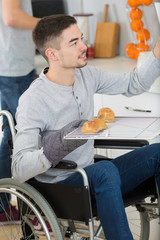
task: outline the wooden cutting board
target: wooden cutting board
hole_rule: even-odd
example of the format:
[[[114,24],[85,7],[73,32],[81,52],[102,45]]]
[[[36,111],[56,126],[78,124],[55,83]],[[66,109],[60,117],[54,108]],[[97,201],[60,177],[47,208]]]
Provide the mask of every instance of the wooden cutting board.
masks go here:
[[[118,23],[112,22],[105,22],[107,17],[108,9],[109,5],[107,4],[106,3],[104,10],[103,21],[98,23],[97,22],[97,27],[96,32],[94,46],[94,57],[101,58],[111,58],[115,57],[116,53],[116,51],[119,35],[119,30],[120,26]]]

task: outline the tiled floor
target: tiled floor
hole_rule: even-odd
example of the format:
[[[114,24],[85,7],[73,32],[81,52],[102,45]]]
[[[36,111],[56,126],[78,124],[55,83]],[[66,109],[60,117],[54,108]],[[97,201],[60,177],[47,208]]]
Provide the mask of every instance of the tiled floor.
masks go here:
[[[17,228],[21,227],[18,225],[14,225],[16,226],[12,226],[12,228],[9,226],[5,226],[3,230],[3,231],[0,232],[0,239],[3,240],[9,240],[8,237],[9,236],[4,235],[4,232],[11,231],[12,231],[12,236],[16,235],[17,233]],[[38,235],[38,239],[41,240],[47,239],[43,237],[45,236],[43,236]],[[51,240],[54,240],[54,237],[51,237]],[[18,238],[13,238],[16,239]],[[15,231],[15,235],[14,233]]]

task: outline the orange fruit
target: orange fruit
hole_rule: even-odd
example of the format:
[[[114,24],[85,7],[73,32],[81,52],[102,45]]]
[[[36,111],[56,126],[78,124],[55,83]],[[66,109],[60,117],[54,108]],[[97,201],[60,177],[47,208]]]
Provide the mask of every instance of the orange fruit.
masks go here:
[[[143,0],[144,5],[146,5],[147,6],[152,4],[153,2],[153,0]]]
[[[132,30],[133,31],[137,32],[138,30],[142,29],[144,24],[142,20],[136,19],[135,19],[131,21],[130,26]]]
[[[141,19],[143,15],[142,11],[138,8],[133,9],[131,10],[129,15],[132,20],[135,19]]]
[[[149,51],[150,49],[149,45],[147,44],[144,43],[146,42],[141,42],[137,44],[136,47],[137,48],[139,52]]]
[[[139,55],[139,52],[136,48],[135,44],[133,43],[129,43],[128,45],[127,43],[125,50],[128,56],[129,57],[133,59],[137,59]]]
[[[135,46],[135,44],[133,43],[128,43],[125,48],[126,52],[131,48],[134,48]]]
[[[153,2],[153,0],[136,0],[137,2],[137,4],[142,5],[146,5],[147,6],[152,4]]]
[[[139,6],[138,2],[136,1],[138,0],[128,0],[128,5],[133,8],[135,8]]]
[[[130,48],[128,52],[127,53],[128,57],[132,58],[133,59],[137,59],[139,55],[139,51],[135,48],[131,49]]]
[[[150,32],[146,29],[141,29],[137,32],[136,36],[137,40],[142,42],[147,41],[149,40],[150,36]]]

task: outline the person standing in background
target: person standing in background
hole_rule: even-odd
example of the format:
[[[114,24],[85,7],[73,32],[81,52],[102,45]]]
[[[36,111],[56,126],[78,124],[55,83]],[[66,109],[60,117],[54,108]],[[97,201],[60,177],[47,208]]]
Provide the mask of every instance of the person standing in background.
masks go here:
[[[18,100],[20,96],[29,86],[34,79],[34,65],[35,49],[34,44],[32,40],[32,31],[36,25],[40,18],[33,17],[32,13],[32,9],[31,0],[0,0],[0,44],[1,48],[0,53],[0,80],[1,102],[1,109],[10,111],[14,117],[18,103]],[[4,178],[11,177],[11,162],[9,148],[7,144],[9,137],[9,132],[7,126],[4,130],[4,132],[0,147],[0,178]],[[14,216],[15,220],[19,220],[18,211],[12,205],[8,206],[8,202],[3,199],[3,194],[0,194],[0,197],[3,202],[4,208],[3,210],[0,207],[0,221],[7,224],[8,220],[3,212],[5,208],[9,215],[10,213]],[[5,116],[2,121],[5,122]]]

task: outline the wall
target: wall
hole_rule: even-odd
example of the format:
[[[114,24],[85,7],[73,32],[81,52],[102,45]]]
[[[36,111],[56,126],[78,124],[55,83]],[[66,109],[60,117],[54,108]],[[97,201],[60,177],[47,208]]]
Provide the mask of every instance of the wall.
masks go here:
[[[107,21],[120,23],[120,35],[118,47],[117,52],[117,54],[121,55],[125,55],[125,47],[127,43],[132,42],[135,40],[135,34],[133,37],[133,32],[130,30],[128,14],[126,10],[126,6],[127,0],[83,0],[84,12],[85,13],[91,13],[95,14],[91,17],[89,17],[90,37],[90,42],[94,44],[94,39],[95,35],[96,27],[97,22],[102,21],[103,11],[105,3],[109,4],[109,7]],[[160,34],[160,26],[159,24],[157,15],[154,4],[151,5],[147,7],[142,8],[143,10],[146,28],[150,31],[152,37],[151,42],[151,47],[153,47],[155,43],[155,42]],[[81,0],[64,0],[65,8],[66,6],[66,11],[67,13],[72,15],[76,13],[81,13]]]

